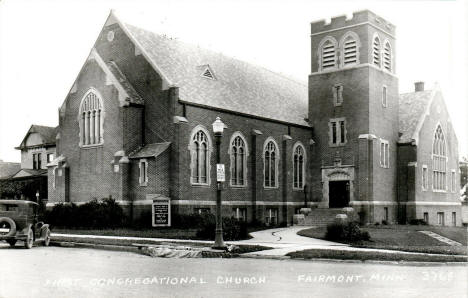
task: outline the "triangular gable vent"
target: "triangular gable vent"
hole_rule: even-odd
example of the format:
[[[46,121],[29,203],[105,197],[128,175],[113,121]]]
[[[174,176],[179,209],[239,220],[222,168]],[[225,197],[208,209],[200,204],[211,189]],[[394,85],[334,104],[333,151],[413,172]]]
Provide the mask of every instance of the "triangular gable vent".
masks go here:
[[[209,66],[207,66],[204,70],[201,76],[205,78],[206,78],[214,80],[216,79],[214,75]]]

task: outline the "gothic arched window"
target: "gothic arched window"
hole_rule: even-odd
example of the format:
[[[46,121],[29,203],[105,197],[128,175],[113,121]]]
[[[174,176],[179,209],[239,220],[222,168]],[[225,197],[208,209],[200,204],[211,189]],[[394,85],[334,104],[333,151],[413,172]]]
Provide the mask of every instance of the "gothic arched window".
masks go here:
[[[303,189],[303,188],[305,184],[305,150],[303,145],[299,143],[295,143],[297,144],[293,147],[293,188],[299,189]]]
[[[98,93],[94,90],[89,90],[85,95],[81,103],[79,113],[80,139],[80,146],[89,146],[98,145],[103,143],[103,121],[104,117],[103,112],[103,103],[101,98]]]
[[[230,165],[231,185],[236,186],[245,186],[247,179],[247,145],[244,137],[239,134],[240,133],[235,133],[231,139],[230,148]]]
[[[377,36],[379,35],[375,35],[373,39],[372,50],[372,58],[373,64],[379,67],[381,66],[381,45],[380,38]]]
[[[445,138],[442,129],[439,124],[435,132],[432,151],[433,155],[433,190],[439,190],[446,191],[446,181],[447,163],[447,159]]]
[[[264,149],[264,186],[273,188],[278,186],[278,169],[279,153],[278,148],[275,142],[271,137],[265,142]]]
[[[392,71],[392,55],[391,46],[388,40],[387,42],[386,40],[383,53],[383,64],[384,68],[388,71]]]
[[[334,69],[337,67],[336,46],[336,40],[335,40],[330,37],[328,37],[323,40],[319,46],[319,66],[320,70],[325,70]]]
[[[191,164],[191,184],[209,184],[210,155],[211,149],[211,142],[208,136],[208,132],[204,129],[196,128],[192,134],[190,142]]]
[[[341,56],[341,67],[345,67],[357,64],[359,64],[359,45],[360,47],[359,37],[353,32],[347,32],[343,37],[340,42]]]

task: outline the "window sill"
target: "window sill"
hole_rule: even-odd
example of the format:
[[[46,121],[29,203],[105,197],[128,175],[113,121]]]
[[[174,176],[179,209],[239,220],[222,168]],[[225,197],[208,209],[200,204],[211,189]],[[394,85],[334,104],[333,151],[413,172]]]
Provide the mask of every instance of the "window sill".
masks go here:
[[[247,187],[247,185],[234,185],[230,184],[229,186],[234,189],[246,189]]]
[[[304,190],[304,188],[300,188],[294,187],[293,188],[292,190],[298,192],[303,192]]]
[[[99,147],[103,147],[104,143],[99,143],[101,144],[84,145],[80,145],[81,149],[91,149]]]
[[[344,147],[346,145],[346,141],[345,143],[335,144],[329,143],[329,147]]]
[[[264,186],[264,189],[267,190],[275,190],[279,188],[278,186],[271,187],[267,186]]]
[[[146,183],[140,183],[139,186],[142,187],[147,187],[148,185],[147,181]]]
[[[206,183],[191,183],[192,188],[193,187],[198,187],[196,188],[200,187],[201,188],[206,187],[210,187],[210,184]]]
[[[438,193],[447,193],[447,191],[445,190],[440,190],[434,189],[431,191]]]

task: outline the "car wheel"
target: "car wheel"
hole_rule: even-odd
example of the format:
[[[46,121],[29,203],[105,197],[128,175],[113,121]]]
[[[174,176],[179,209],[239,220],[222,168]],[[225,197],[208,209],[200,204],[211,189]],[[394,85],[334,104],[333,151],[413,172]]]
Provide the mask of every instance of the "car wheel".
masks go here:
[[[17,241],[18,240],[12,239],[11,240],[7,240],[8,244],[13,247],[14,247]]]
[[[29,230],[28,228],[27,237],[24,244],[25,248],[30,249],[33,247],[34,237],[34,233],[32,228],[30,226]]]
[[[47,229],[45,236],[44,242],[44,246],[49,246],[51,237],[50,234],[51,234],[49,229]]]
[[[16,233],[16,225],[14,221],[11,218],[7,217],[0,217],[0,224],[5,223],[9,226],[9,232],[6,234],[1,235],[6,237],[10,236],[14,236]]]

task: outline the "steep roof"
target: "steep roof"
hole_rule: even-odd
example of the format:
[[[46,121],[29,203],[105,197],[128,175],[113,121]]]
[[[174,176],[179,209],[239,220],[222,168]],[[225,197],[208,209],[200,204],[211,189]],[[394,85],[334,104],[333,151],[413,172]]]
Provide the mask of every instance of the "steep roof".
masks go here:
[[[160,143],[146,144],[146,145],[135,152],[130,154],[128,158],[132,159],[151,157],[156,157],[160,155],[162,153],[169,147],[171,143],[169,142],[162,142],[164,143]]]
[[[31,133],[37,133],[41,135],[43,142],[42,146],[43,145],[54,145],[56,142],[56,136],[58,131],[58,127],[52,127],[37,125],[31,125],[31,126],[26,135],[19,146],[15,148],[18,149],[22,149],[26,147],[26,141],[28,137]]]
[[[307,88],[306,84],[257,66],[208,50],[173,39],[159,35],[132,25],[124,24],[117,19],[119,23],[157,71],[173,86],[179,87],[179,100],[190,103],[222,109],[305,126],[310,126],[303,118],[307,118],[308,109]],[[203,76],[208,67],[212,76]]]
[[[21,167],[21,165],[20,163],[8,162],[4,162],[0,160],[0,179],[7,178],[8,178],[19,171]]]
[[[414,92],[408,93],[400,94],[399,103],[399,131],[401,134],[399,141],[401,143],[411,143],[414,139],[414,134],[417,132],[419,123],[424,120],[424,115],[430,104],[434,95],[432,90],[427,90],[425,91]]]

